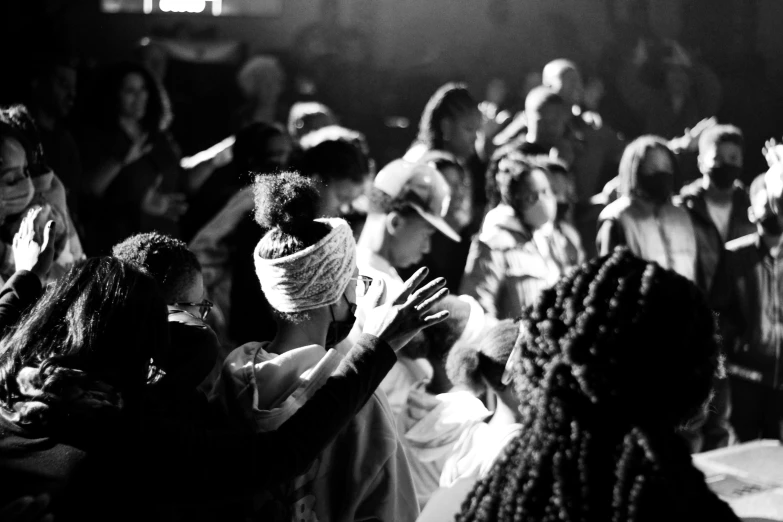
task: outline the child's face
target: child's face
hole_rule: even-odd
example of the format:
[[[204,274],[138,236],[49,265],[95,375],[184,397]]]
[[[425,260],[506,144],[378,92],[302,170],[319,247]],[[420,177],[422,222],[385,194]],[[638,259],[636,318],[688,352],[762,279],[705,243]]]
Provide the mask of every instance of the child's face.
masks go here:
[[[517,211],[523,222],[533,230],[539,229],[548,223],[554,221],[557,211],[557,201],[545,172],[537,168],[520,183],[517,200]]]

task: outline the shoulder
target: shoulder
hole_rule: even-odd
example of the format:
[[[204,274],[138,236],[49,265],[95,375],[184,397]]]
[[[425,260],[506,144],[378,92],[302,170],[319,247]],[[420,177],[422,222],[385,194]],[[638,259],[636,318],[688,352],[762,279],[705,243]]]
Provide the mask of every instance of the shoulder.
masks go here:
[[[632,199],[623,196],[607,205],[601,212],[599,216],[599,221],[617,220],[630,211],[632,207]]]

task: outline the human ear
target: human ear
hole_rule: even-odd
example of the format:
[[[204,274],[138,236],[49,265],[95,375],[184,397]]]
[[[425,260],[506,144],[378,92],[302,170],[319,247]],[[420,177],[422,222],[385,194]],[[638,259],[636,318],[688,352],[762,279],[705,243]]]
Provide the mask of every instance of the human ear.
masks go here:
[[[394,211],[387,214],[385,223],[387,232],[393,236],[397,235],[403,223],[403,218],[398,212]]]

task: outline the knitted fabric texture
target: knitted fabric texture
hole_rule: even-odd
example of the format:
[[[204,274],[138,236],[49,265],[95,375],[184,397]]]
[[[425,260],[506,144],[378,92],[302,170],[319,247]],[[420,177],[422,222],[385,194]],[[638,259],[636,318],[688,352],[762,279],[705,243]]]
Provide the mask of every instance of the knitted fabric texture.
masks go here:
[[[356,247],[352,232],[347,222],[341,219],[319,219],[314,221],[326,224],[332,228],[331,232],[317,243],[291,255],[276,259],[265,259],[260,257],[258,244],[254,253],[256,273],[264,293],[271,306],[279,312],[288,313],[302,312],[333,304],[339,301],[352,277],[356,266]]]

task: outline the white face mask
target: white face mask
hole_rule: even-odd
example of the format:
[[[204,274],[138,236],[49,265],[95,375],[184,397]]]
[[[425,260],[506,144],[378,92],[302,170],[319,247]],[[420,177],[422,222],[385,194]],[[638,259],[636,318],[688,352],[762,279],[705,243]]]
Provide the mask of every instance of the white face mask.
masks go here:
[[[20,213],[29,205],[33,198],[34,192],[33,184],[31,178],[28,177],[12,185],[0,186],[0,212],[5,215],[15,215]]]

